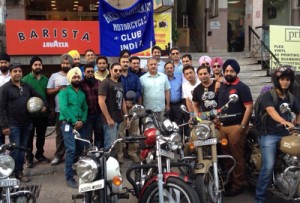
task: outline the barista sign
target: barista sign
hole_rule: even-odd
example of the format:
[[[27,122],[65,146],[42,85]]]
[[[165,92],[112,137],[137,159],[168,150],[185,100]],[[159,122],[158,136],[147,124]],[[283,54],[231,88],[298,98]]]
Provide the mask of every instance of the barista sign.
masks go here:
[[[270,49],[278,59],[282,65],[290,65],[296,67],[299,72],[300,69],[300,48],[299,50],[300,42],[300,27],[298,26],[280,26],[270,25]],[[272,57],[271,66],[273,68],[277,66],[274,59]]]
[[[74,49],[78,50],[82,55],[88,49],[93,49],[97,53],[99,53],[99,26],[97,21],[39,21],[17,20],[8,20],[6,23],[6,30],[7,52],[11,55],[60,55]]]

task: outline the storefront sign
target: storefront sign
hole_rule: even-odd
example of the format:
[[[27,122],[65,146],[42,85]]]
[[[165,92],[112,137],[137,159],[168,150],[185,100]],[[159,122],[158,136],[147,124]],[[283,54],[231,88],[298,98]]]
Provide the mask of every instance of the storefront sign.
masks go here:
[[[18,20],[6,20],[6,29],[7,51],[9,55],[60,55],[74,49],[78,50],[83,55],[86,49],[91,49],[98,53],[99,53],[99,25],[97,21],[40,21]]]
[[[300,26],[280,26],[270,25],[270,49],[278,59],[282,65],[290,65],[296,67],[299,72],[300,69],[300,48],[299,50],[300,42]],[[273,68],[277,66],[278,66],[275,62],[275,61],[272,57],[271,66]]]

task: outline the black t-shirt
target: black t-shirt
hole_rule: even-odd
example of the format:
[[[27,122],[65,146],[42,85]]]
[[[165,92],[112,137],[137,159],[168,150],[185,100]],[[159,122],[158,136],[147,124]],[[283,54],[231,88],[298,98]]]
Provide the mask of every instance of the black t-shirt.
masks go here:
[[[200,84],[194,89],[193,94],[193,101],[199,103],[201,111],[202,112],[210,111],[211,110],[216,108],[217,106],[217,96],[215,92],[216,81],[214,80],[212,84],[208,87],[204,87],[202,83]]]
[[[123,86],[121,82],[115,82],[110,79],[111,78],[107,78],[101,82],[99,86],[98,93],[99,95],[103,95],[107,97],[106,98],[105,102],[109,113],[112,119],[116,122],[123,122],[122,105],[124,95],[124,91]],[[104,123],[108,123],[107,122],[105,118],[103,114],[104,120],[103,118]]]
[[[243,118],[244,113],[246,109],[244,105],[251,104],[253,103],[251,92],[249,87],[238,79],[233,83],[231,84],[226,84],[224,81],[221,85],[218,94],[218,108],[220,108],[224,106],[229,100],[229,95],[233,94],[237,94],[239,97],[238,101],[234,103],[230,103],[228,108],[221,113],[232,114],[241,114],[234,117],[230,117],[223,119],[222,120],[223,125],[226,126],[240,124]]]
[[[261,99],[262,106],[262,110],[266,111],[267,106],[268,107],[274,107],[278,114],[287,121],[291,121],[291,114],[287,113],[282,114],[279,109],[280,105],[283,103],[288,103],[290,108],[292,109],[290,110],[296,114],[296,115],[299,114],[300,110],[299,102],[295,99],[294,100],[292,107],[289,100],[289,97],[287,96],[283,99],[282,100],[279,96],[278,99],[278,105],[274,104],[272,96],[270,92],[268,92],[262,96],[262,101]],[[263,134],[284,136],[289,134],[289,133],[285,128],[284,126],[277,125],[281,123],[279,123],[271,118],[270,116],[267,116],[266,121],[266,125],[264,129],[266,131],[261,133],[263,133]]]

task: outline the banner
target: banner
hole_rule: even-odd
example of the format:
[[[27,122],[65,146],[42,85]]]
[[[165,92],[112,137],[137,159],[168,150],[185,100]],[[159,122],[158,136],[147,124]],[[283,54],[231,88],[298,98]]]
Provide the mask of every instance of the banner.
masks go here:
[[[154,16],[154,30],[156,43],[155,45],[160,47],[162,50],[162,56],[168,56],[170,49],[171,46],[172,48],[172,42],[171,38],[172,32],[172,13],[170,12],[167,12],[163,13],[155,13]],[[141,56],[145,56],[149,57],[151,54],[151,48],[133,55]]]
[[[270,25],[270,49],[278,59],[282,65],[290,65],[296,67],[299,72],[300,69],[300,48],[299,50],[300,42],[300,27],[298,26],[284,26]],[[275,62],[275,61],[272,56],[271,64],[271,68],[275,68],[278,66]]]
[[[150,44],[155,44],[154,32],[153,23],[153,7],[152,0],[139,0],[134,4],[130,7],[125,9],[118,9],[113,7],[104,0],[99,0],[99,24],[101,32],[100,33],[100,49],[101,55],[110,56],[119,56],[120,52],[125,49],[129,50],[131,54],[132,53],[136,53],[147,49],[152,45]]]
[[[74,49],[78,50],[83,55],[87,49],[91,49],[95,51],[95,53],[99,53],[99,27],[97,21],[42,21],[20,20],[6,20],[6,31],[7,53],[11,55],[60,55]]]

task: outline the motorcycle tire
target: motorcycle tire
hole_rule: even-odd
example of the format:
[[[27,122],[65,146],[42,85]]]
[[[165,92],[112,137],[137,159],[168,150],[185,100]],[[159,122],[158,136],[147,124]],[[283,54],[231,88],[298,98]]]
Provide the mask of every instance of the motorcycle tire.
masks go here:
[[[182,180],[178,178],[170,177],[169,179],[168,177],[166,184],[165,183],[163,187],[164,189],[164,203],[178,202],[183,203],[199,203],[199,199],[197,194],[193,187],[188,184]],[[159,201],[158,182],[153,182],[153,183],[149,185],[143,194],[139,201],[141,203],[159,203]]]
[[[210,167],[210,168],[207,173],[203,174],[197,174],[195,179],[196,191],[200,200],[201,203],[222,203],[223,201],[223,192],[221,192],[217,195],[215,195],[215,190],[217,190],[217,188],[215,188],[214,181],[213,171],[213,167]],[[219,179],[219,186],[220,188],[222,183]],[[220,175],[219,173],[219,177],[221,177]]]

